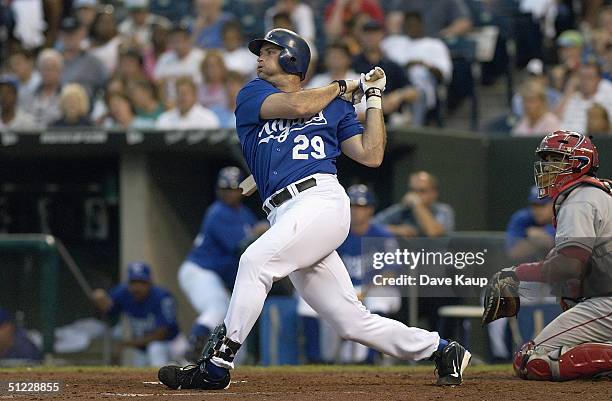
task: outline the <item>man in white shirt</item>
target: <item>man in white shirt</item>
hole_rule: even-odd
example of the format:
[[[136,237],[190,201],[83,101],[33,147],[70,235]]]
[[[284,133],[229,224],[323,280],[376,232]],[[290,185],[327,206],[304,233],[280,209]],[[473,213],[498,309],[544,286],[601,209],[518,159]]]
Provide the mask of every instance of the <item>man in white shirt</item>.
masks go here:
[[[18,87],[18,80],[16,76],[8,74],[0,75],[0,130],[7,129],[30,129],[34,128],[34,120],[32,116],[21,109],[17,107]]]
[[[124,3],[129,12],[129,16],[118,26],[118,31],[130,45],[141,48],[145,48],[150,44],[153,25],[158,24],[169,27],[171,24],[169,20],[164,17],[149,12],[149,0],[125,0]]]
[[[608,115],[612,115],[612,83],[606,80],[602,79],[600,66],[596,60],[588,60],[579,67],[577,75],[572,76],[566,85],[564,94],[555,111],[561,120],[561,126],[563,130],[578,132],[585,132],[587,125],[587,111],[595,102],[600,104],[607,110]]]
[[[407,35],[391,35],[384,39],[381,45],[384,54],[390,59],[400,65],[407,67],[407,71],[410,81],[425,93],[428,107],[432,108],[436,102],[436,89],[438,84],[450,82],[452,75],[452,62],[448,48],[442,40],[432,37],[426,37],[421,14],[417,12],[407,12],[405,16],[405,31]]]
[[[240,23],[236,21],[230,21],[224,24],[222,31],[223,39],[223,53],[226,66],[228,70],[236,71],[248,78],[254,78],[256,75],[257,60],[244,44],[242,29]]]
[[[162,85],[166,92],[166,98],[170,100],[174,100],[176,96],[174,89],[175,82],[178,77],[189,76],[197,85],[202,82],[200,66],[205,54],[204,50],[194,47],[187,26],[183,24],[179,24],[173,28],[169,38],[169,45],[170,51],[163,54],[159,59],[155,67],[154,74],[155,80]]]
[[[176,91],[177,95],[176,102],[176,107],[161,114],[156,123],[156,128],[161,129],[214,129],[220,127],[220,123],[218,118],[215,113],[197,103],[197,88],[193,80],[188,77],[182,77],[176,80]]]

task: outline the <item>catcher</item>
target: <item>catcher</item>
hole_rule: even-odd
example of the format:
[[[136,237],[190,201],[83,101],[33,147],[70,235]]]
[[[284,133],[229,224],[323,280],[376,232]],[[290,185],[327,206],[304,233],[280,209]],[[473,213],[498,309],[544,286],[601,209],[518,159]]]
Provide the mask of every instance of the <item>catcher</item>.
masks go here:
[[[502,317],[516,315],[519,310],[518,286],[521,281],[544,282],[552,285],[564,311],[544,329],[535,339],[524,344],[514,357],[513,366],[517,376],[524,379],[562,381],[588,377],[612,376],[612,187],[609,181],[597,178],[596,173],[599,163],[597,150],[589,138],[575,132],[557,131],[543,138],[536,151],[537,160],[534,165],[534,173],[540,199],[549,196],[553,200],[554,216],[553,223],[556,227],[555,247],[543,261],[522,264],[502,270],[495,274],[485,295],[485,310],[483,316],[483,325]]]

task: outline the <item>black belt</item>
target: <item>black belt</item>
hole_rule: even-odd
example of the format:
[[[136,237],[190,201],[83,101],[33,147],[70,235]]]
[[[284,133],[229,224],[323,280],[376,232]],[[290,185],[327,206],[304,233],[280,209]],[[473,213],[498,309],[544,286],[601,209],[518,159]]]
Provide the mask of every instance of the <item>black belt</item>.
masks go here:
[[[269,203],[273,208],[279,207],[281,205],[292,198],[293,196],[287,187],[286,187],[270,198]],[[310,178],[296,184],[295,185],[298,193],[302,192],[317,185],[315,178]],[[268,216],[272,209],[265,204],[261,207]]]

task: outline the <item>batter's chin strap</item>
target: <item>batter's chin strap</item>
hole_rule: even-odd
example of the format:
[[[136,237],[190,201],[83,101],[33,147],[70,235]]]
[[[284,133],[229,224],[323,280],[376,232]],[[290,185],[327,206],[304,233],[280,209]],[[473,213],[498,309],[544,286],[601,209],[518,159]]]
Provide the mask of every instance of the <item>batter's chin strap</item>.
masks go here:
[[[211,358],[215,357],[220,358],[229,363],[233,363],[236,354],[241,346],[241,344],[233,341],[226,337],[226,333],[227,333],[225,325],[222,323],[214,329],[202,351],[202,357],[198,362],[198,364],[209,361]]]

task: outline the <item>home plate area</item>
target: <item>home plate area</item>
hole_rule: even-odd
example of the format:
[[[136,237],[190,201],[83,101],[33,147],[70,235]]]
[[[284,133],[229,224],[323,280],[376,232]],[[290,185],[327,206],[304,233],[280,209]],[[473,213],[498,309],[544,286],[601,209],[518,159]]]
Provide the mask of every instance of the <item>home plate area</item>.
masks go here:
[[[58,368],[10,369],[0,371],[0,381],[58,381],[63,384],[60,393],[32,394],[0,394],[0,399],[55,400],[99,400],[141,398],[148,400],[195,399],[202,400],[348,400],[352,401],[403,400],[538,400],[551,399],[554,393],[555,401],[600,400],[612,391],[612,380],[608,379],[556,383],[524,381],[513,377],[511,366],[505,365],[471,367],[466,372],[464,385],[454,387],[439,387],[435,385],[435,375],[431,366],[397,366],[389,367],[333,366],[279,367],[270,368],[254,367],[243,367],[233,373],[231,387],[227,390],[209,392],[193,390],[171,390],[157,381],[156,370],[119,368]]]

